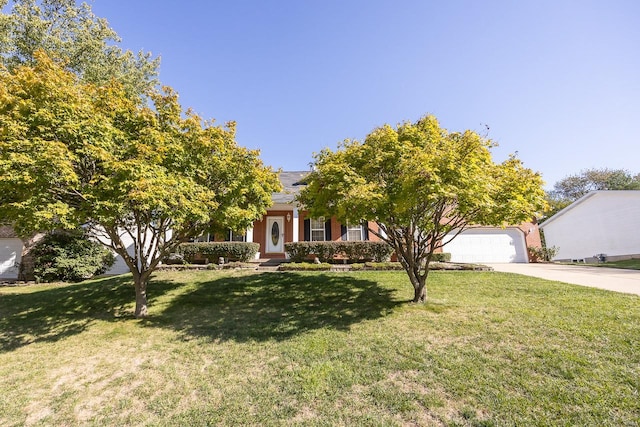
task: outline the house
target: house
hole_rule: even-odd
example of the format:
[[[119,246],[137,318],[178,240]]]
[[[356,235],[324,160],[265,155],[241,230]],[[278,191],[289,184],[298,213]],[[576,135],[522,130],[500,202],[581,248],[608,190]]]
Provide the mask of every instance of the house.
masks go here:
[[[227,240],[246,241],[260,243],[261,258],[285,258],[284,243],[302,241],[379,240],[375,234],[367,232],[367,228],[360,224],[341,224],[334,218],[309,218],[304,210],[299,209],[294,197],[305,184],[305,178],[308,172],[302,171],[280,172],[280,179],[283,186],[283,192],[273,194],[273,205],[261,219],[254,222],[254,226],[244,234],[236,235],[230,232],[225,236],[203,236],[199,241]],[[452,262],[470,262],[474,263],[489,262],[529,262],[528,246],[541,247],[539,231],[536,222],[527,222],[516,226],[503,228],[495,227],[479,227],[466,230],[445,246],[444,251],[452,253]],[[368,228],[377,231],[378,227],[376,223],[370,221]]]
[[[607,260],[626,259],[633,257],[640,257],[640,203],[640,190],[609,190],[590,192],[548,219],[540,227],[544,233],[546,243],[548,247],[556,246],[559,250],[554,260],[593,260],[600,255],[604,255]]]
[[[284,244],[289,242],[310,241],[338,241],[342,240],[355,241],[369,240],[374,241],[380,240],[375,235],[368,233],[368,228],[378,231],[377,224],[370,222],[366,228],[363,224],[341,224],[334,218],[310,218],[305,211],[301,210],[294,197],[304,185],[304,180],[308,172],[299,171],[280,172],[279,177],[283,187],[282,192],[274,193],[272,197],[273,204],[262,218],[254,222],[254,226],[241,235],[230,231],[224,236],[203,235],[197,241],[245,241],[258,243],[260,247],[259,257],[273,259],[282,259],[286,257]]]

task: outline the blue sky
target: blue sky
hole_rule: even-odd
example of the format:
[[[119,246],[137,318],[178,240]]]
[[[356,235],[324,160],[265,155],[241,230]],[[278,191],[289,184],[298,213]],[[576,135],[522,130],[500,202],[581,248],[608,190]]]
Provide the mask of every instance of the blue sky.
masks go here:
[[[526,166],[542,173],[548,188],[564,176],[592,167],[621,168],[640,173],[640,1],[540,0],[536,1],[424,0],[317,0],[185,0],[181,2],[162,0],[90,0],[95,15],[106,18],[122,38],[121,47],[136,51],[142,49],[161,57],[160,80],[178,91],[182,105],[221,123],[230,120],[238,121],[237,141],[242,145],[261,150],[264,163],[286,170],[308,170],[313,153],[347,138],[361,139],[377,126],[415,120],[428,113],[436,115],[443,126],[452,131],[470,129],[482,132],[489,126],[489,137],[499,143],[493,158],[499,162],[516,150]]]

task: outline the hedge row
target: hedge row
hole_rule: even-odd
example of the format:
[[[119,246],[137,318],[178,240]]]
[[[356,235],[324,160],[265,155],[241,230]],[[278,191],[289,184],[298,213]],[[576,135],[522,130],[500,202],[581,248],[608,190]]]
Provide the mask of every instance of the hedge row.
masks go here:
[[[301,262],[307,260],[312,257],[316,257],[322,262],[328,262],[332,260],[337,256],[352,261],[373,261],[380,262],[389,260],[394,250],[384,242],[358,241],[340,241],[330,242],[325,241],[321,242],[291,242],[285,244],[285,249],[293,262]]]
[[[179,245],[176,252],[181,255],[186,263],[191,264],[201,262],[217,263],[220,257],[224,258],[226,262],[231,261],[248,261],[254,258],[259,249],[259,244],[250,242],[197,242],[193,243],[184,243]]]
[[[322,263],[318,264],[305,262],[299,263],[293,262],[285,263],[281,264],[278,268],[279,271],[327,271],[331,270],[331,264],[327,263]]]

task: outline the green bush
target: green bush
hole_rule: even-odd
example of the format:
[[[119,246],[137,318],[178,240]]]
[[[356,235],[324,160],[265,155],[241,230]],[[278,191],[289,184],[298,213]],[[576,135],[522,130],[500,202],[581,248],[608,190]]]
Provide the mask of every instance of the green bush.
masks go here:
[[[434,253],[432,257],[432,262],[450,262],[451,260],[451,253],[441,252],[443,253]]]
[[[177,249],[177,253],[183,256],[184,260],[189,264],[200,262],[207,260],[212,263],[217,263],[221,256],[226,261],[247,261],[254,258],[259,249],[259,244],[250,242],[196,242],[194,243],[184,243],[179,245]]]
[[[316,257],[322,262],[330,262],[337,256],[343,257],[351,261],[372,261],[381,262],[389,260],[394,249],[384,242],[358,241],[339,241],[331,242],[324,241],[320,242],[291,242],[285,244],[285,249],[293,262],[302,262],[312,257]]]
[[[320,264],[305,262],[298,263],[294,262],[289,263],[283,263],[277,268],[281,271],[328,271],[331,269],[331,265],[327,263],[320,263]]]
[[[63,281],[75,282],[85,280],[105,272],[114,264],[115,258],[112,252],[99,243],[89,239],[83,230],[74,231],[59,231],[46,234],[31,250],[34,262],[34,277],[40,282]]]

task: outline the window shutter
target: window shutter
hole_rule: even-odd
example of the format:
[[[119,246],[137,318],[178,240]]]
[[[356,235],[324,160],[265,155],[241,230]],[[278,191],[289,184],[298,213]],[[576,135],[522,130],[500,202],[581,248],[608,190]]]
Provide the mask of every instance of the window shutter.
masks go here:
[[[341,224],[341,240],[346,241],[347,239],[347,227],[345,225]]]
[[[331,231],[331,221],[330,219],[325,222],[325,239],[326,241],[330,241],[332,240]]]
[[[305,219],[304,222],[304,241],[310,241],[311,239],[310,219]]]
[[[231,231],[232,230],[228,229],[227,228],[224,241],[228,242],[231,241]]]
[[[368,223],[366,222],[365,221],[362,225],[362,232],[363,240],[368,241],[369,239],[369,234]]]

